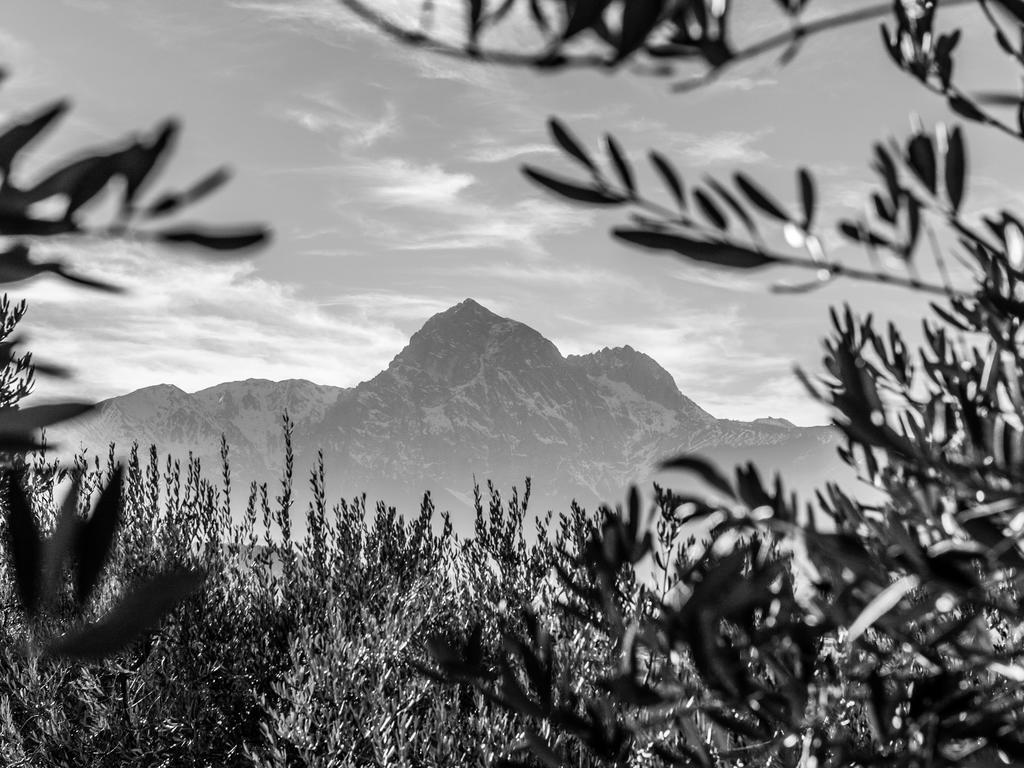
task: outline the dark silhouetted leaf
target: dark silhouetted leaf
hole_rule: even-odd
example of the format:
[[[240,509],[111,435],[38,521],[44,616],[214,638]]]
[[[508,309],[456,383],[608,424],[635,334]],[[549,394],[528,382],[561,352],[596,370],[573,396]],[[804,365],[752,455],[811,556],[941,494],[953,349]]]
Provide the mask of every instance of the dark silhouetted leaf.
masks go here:
[[[609,134],[606,138],[607,147],[614,167],[620,180],[629,193],[629,197],[635,197],[635,184],[630,164],[614,137]]]
[[[666,158],[656,151],[652,151],[649,155],[649,159],[671,192],[678,206],[681,210],[685,211],[687,207],[684,192],[684,188],[681,180],[671,164]]]
[[[993,0],[994,3],[1002,8],[1010,14],[1015,17],[1018,23],[1024,24],[1024,0]]]
[[[946,154],[944,162],[945,182],[947,191],[954,213],[958,212],[963,198],[965,180],[966,158],[965,148],[961,129],[957,127],[950,132]]]
[[[10,283],[30,279],[46,273],[56,274],[65,279],[88,287],[114,293],[122,292],[120,288],[103,281],[88,278],[68,272],[65,266],[59,262],[50,262],[36,263],[31,261],[28,247],[23,243],[16,243],[6,251],[0,254],[0,283]]]
[[[684,454],[661,462],[658,466],[660,470],[678,470],[694,472],[709,485],[730,498],[736,498],[734,490],[729,482],[719,470],[707,461],[697,456]]]
[[[6,494],[7,518],[7,543],[13,565],[15,585],[20,602],[27,615],[34,616],[39,606],[42,572],[42,539],[29,500],[21,486],[21,474],[7,471],[3,480],[7,483]]]
[[[39,135],[68,109],[69,104],[66,100],[61,100],[42,110],[36,117],[8,128],[0,137],[0,169],[5,175],[9,174],[14,158],[19,152]]]
[[[549,123],[549,129],[557,144],[567,153],[585,166],[596,176],[597,168],[590,157],[576,138],[562,122],[556,118],[550,118]]]
[[[0,432],[28,432],[81,416],[95,408],[94,403],[80,402],[65,402],[21,408],[0,408]]]
[[[974,101],[981,104],[989,104],[997,106],[1018,106],[1021,102],[1021,97],[1019,94],[1007,92],[978,92],[972,94]]]
[[[703,192],[703,190],[698,189],[694,191],[694,198],[702,214],[718,229],[724,231],[728,227],[728,222],[723,213],[710,197]]]
[[[596,204],[620,204],[625,202],[625,198],[619,195],[604,191],[598,188],[581,186],[571,181],[556,177],[529,167],[524,167],[523,171],[526,176],[536,183],[566,198],[581,202]]]
[[[32,201],[42,201],[58,195],[66,195],[67,201],[64,218],[70,221],[77,210],[95,197],[106,186],[117,172],[117,155],[103,154],[82,157],[69,163],[54,171],[28,190],[26,194]]]
[[[895,203],[900,197],[901,188],[899,184],[898,174],[896,165],[888,150],[881,144],[875,144],[874,148],[876,160],[874,166],[877,172],[883,177],[891,200]]]
[[[729,208],[741,221],[751,234],[757,231],[756,223],[737,198],[722,184],[712,177],[706,176],[704,179],[705,183],[720,197],[725,201]]]
[[[6,215],[0,214],[0,235],[11,236],[51,236],[79,231],[77,226],[72,222],[64,219],[56,220],[42,220],[20,215]]]
[[[867,243],[873,246],[890,246],[891,242],[887,239],[855,223],[847,221],[844,221],[839,224],[839,231],[848,238],[857,242]]]
[[[143,215],[148,218],[171,214],[186,206],[193,204],[204,198],[222,186],[230,179],[231,173],[229,169],[222,166],[201,179],[191,187],[179,193],[164,194],[144,210]]]
[[[136,588],[125,597],[112,609],[96,622],[82,627],[52,641],[45,650],[51,656],[84,660],[97,660],[113,654],[125,648],[147,630],[157,625],[162,618],[201,587],[206,575],[200,571],[183,571],[162,574]]]
[[[801,225],[804,230],[809,230],[812,224],[816,207],[816,198],[814,180],[807,168],[801,168],[798,173],[799,179],[801,199],[804,217]]]
[[[604,11],[610,5],[610,0],[578,0],[572,7],[566,27],[562,35],[563,41],[568,40],[598,23]]]
[[[950,95],[948,101],[950,108],[958,114],[967,119],[984,122],[987,118],[978,108],[974,103],[958,95]]]
[[[81,484],[81,474],[76,474],[72,485],[60,508],[54,531],[44,547],[43,560],[43,587],[42,592],[46,599],[55,597],[61,584],[65,564],[73,549],[74,541],[80,522],[77,513],[78,501]]]
[[[190,227],[186,228],[157,231],[156,236],[159,241],[169,243],[197,245],[201,247],[213,250],[241,250],[262,244],[269,239],[269,231],[263,228],[250,228],[231,231],[227,230],[206,230]]]
[[[54,444],[49,442],[45,445],[41,442],[30,435],[11,433],[7,433],[0,430],[0,452],[15,453],[20,454],[43,450],[45,448],[51,450],[55,448]]]
[[[937,166],[935,149],[931,137],[924,134],[917,134],[908,142],[906,159],[920,181],[931,193],[935,194],[937,179]]]
[[[626,58],[641,46],[657,24],[660,19],[666,0],[627,0],[624,4],[620,39],[617,48],[617,60],[621,61]]]
[[[471,53],[476,50],[484,11],[484,5],[483,0],[467,0],[467,20],[469,32],[468,49]]]
[[[737,185],[752,203],[767,214],[779,220],[789,222],[791,218],[778,203],[773,200],[761,187],[743,173],[736,173],[734,179]]]
[[[82,605],[87,601],[95,586],[111,551],[121,515],[121,483],[124,469],[119,465],[111,481],[103,490],[92,514],[78,529],[74,544],[76,562],[75,579],[76,600]]]
[[[672,251],[688,258],[702,262],[739,269],[748,269],[764,267],[779,260],[760,252],[723,242],[707,241],[700,241],[672,234],[637,230],[615,229],[613,235],[630,243],[653,249]]]
[[[137,195],[141,192],[172,145],[180,127],[176,120],[167,120],[158,129],[152,142],[148,144],[137,143],[118,156],[116,168],[125,181],[123,206],[126,210],[131,208]]]

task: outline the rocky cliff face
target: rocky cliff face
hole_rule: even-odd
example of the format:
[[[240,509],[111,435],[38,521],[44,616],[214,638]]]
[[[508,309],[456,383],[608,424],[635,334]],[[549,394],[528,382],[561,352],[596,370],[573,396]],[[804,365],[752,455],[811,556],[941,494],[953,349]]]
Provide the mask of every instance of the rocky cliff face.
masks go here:
[[[222,384],[190,395],[169,385],[148,388],[104,402],[98,416],[55,432],[51,439],[104,452],[110,440],[126,447],[133,439],[183,458],[191,450],[205,463],[215,462],[222,432],[229,439],[235,482],[275,482],[283,462],[282,412],[286,409],[296,425],[294,439],[298,468],[308,467],[318,448],[324,452],[331,493],[349,496],[361,492],[409,507],[428,489],[453,513],[468,505],[474,480],[492,480],[505,491],[528,475],[533,479],[535,507],[561,509],[574,497],[586,505],[620,500],[626,484],[647,477],[657,460],[684,451],[699,451],[730,464],[749,459],[769,469],[784,469],[797,486],[809,486],[845,471],[835,455],[836,434],[829,428],[801,428],[779,419],[739,422],[716,419],[680,392],[671,375],[650,357],[628,346],[565,358],[552,343],[527,325],[498,316],[469,299],[429,319],[383,372],[351,389],[294,381],[249,380]],[[307,485],[300,474],[295,482],[300,491]]]

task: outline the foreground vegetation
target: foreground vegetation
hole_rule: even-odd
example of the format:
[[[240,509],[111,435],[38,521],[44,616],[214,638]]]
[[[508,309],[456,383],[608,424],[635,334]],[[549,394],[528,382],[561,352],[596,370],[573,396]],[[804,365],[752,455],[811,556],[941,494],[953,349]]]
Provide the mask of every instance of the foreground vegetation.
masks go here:
[[[623,509],[590,516],[577,507],[526,531],[528,496],[478,498],[474,537],[461,541],[427,498],[415,518],[360,498],[330,506],[324,497],[323,466],[313,470],[314,504],[292,510],[289,461],[281,488],[252,487],[242,520],[231,520],[227,449],[222,477],[206,479],[195,462],[165,465],[135,452],[123,473],[111,462],[5,471],[4,531],[12,555],[1,575],[4,638],[0,645],[0,758],[8,765],[692,765],[803,766],[1024,764],[1024,223],[1011,211],[968,217],[963,206],[967,191],[967,141],[960,127],[916,128],[908,139],[874,147],[874,167],[880,177],[864,214],[838,230],[847,240],[863,244],[872,258],[870,270],[849,266],[823,250],[813,174],[798,169],[798,214],[745,174],[684,188],[679,172],[660,154],[650,159],[672,200],[672,209],[641,196],[630,160],[610,136],[603,162],[559,121],[551,121],[552,136],[583,177],[556,177],[542,169],[526,168],[529,179],[563,197],[590,205],[641,207],[631,227],[614,231],[623,242],[688,259],[746,271],[774,266],[813,268],[816,279],[780,290],[812,290],[841,278],[901,285],[936,295],[922,347],[913,351],[895,327],[883,330],[851,310],[833,312],[823,374],[808,389],[831,409],[847,443],[840,452],[883,500],[864,503],[831,485],[810,505],[798,503],[779,482],[765,486],[753,467],[740,467],[731,478],[691,455],[668,459],[664,467],[696,473],[709,487],[701,498],[656,489],[645,504],[634,490]],[[808,32],[892,13],[892,26],[883,29],[887,55],[967,122],[1024,139],[1024,125],[1007,124],[996,112],[1024,101],[1015,94],[988,94],[984,103],[963,92],[952,77],[960,33],[935,30],[936,2],[878,5],[792,32],[737,53],[727,41],[729,2],[584,2],[566,4],[554,49],[522,61],[551,68],[570,61],[558,50],[570,38],[589,29],[614,49],[613,65],[641,52],[652,57],[699,57],[713,75],[728,63],[791,43],[790,56]],[[181,603],[160,625],[106,620],[123,595],[154,574],[206,574],[205,586],[193,595],[187,579],[168,591],[166,604]],[[70,192],[64,227],[73,232],[78,205],[120,173],[129,180],[153,167],[134,158],[159,154],[166,138],[112,161],[98,158],[99,175],[61,175]],[[77,533],[74,572],[53,570],[50,553],[67,550],[68,532],[93,531],[119,509],[121,533],[94,592],[95,567],[104,559]],[[57,411],[4,411],[2,450],[23,454],[32,448],[35,429],[81,412],[81,403]],[[1024,26],[1020,0],[978,1],[978,8],[1014,68],[1024,55],[1003,31]],[[506,9],[483,15],[483,3],[468,2],[469,56],[479,56],[478,38]],[[157,236],[211,247],[241,247],[263,235],[210,238],[179,230]],[[60,108],[1,137],[11,156],[61,112]],[[937,282],[925,282],[913,259],[926,242],[934,257]],[[22,235],[47,229],[33,219],[13,215],[3,234]],[[768,248],[757,225],[775,227],[789,249]],[[66,580],[38,612],[41,582]],[[307,537],[293,541],[291,516],[305,513]],[[398,35],[405,42],[448,50],[427,35]],[[67,506],[53,483],[77,477]],[[779,3],[797,23],[806,1]],[[37,516],[52,536],[45,544],[31,533]],[[605,25],[605,9],[622,7],[621,25]],[[952,250],[963,268],[951,275],[942,252]],[[87,497],[102,490],[96,510],[85,524]],[[73,623],[94,620],[90,630],[75,641]],[[377,18],[359,2],[344,3],[372,21]],[[52,191],[55,181],[36,187],[39,196]],[[16,245],[7,263],[26,256]]]
[[[323,466],[316,467],[311,478],[316,499],[305,511],[290,508],[291,478],[287,472],[278,488],[250,487],[244,518],[230,518],[230,464],[225,446],[223,471],[205,478],[197,462],[158,462],[156,448],[140,455],[135,448],[124,472],[122,525],[103,583],[86,610],[86,621],[101,615],[123,593],[155,572],[191,567],[207,572],[206,587],[125,651],[104,660],[52,658],[40,652],[36,639],[70,628],[75,620],[69,605],[45,626],[23,619],[8,566],[0,574],[3,596],[0,678],[0,762],[6,765],[323,765],[496,765],[526,741],[526,721],[466,685],[443,689],[423,672],[428,641],[461,643],[475,630],[477,640],[527,629],[525,617],[554,622],[553,604],[564,596],[553,568],[579,554],[596,529],[592,517],[576,506],[556,519],[526,516],[530,488],[503,501],[497,488],[476,496],[475,535],[462,541],[426,495],[418,513],[407,517],[381,503],[369,509],[363,496],[329,505],[323,497]],[[26,484],[44,529],[54,529],[70,475],[82,476],[80,508],[97,489],[112,482],[117,470],[111,458],[64,467],[37,459],[26,474]],[[554,645],[565,666],[558,675],[580,682],[604,668],[613,650],[583,619],[559,615]],[[292,518],[304,514],[309,535],[299,542],[291,539]],[[679,528],[667,516],[661,530],[666,549],[680,536]],[[591,764],[595,759],[576,747],[574,764]],[[484,639],[481,652],[492,656],[500,646]],[[673,580],[665,569],[658,570],[662,590]]]

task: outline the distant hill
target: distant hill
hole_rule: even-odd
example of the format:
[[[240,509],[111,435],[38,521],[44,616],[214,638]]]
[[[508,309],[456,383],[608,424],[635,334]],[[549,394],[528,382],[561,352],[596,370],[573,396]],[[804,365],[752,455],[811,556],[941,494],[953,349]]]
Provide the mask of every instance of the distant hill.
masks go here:
[[[295,423],[296,487],[301,502],[306,495],[308,470],[319,448],[324,451],[331,497],[363,492],[414,513],[423,492],[429,488],[440,506],[462,518],[470,506],[473,480],[492,479],[505,495],[527,475],[533,479],[533,509],[565,509],[572,498],[591,508],[601,501],[619,502],[628,483],[648,478],[657,460],[682,452],[699,452],[728,465],[751,459],[766,470],[782,470],[790,485],[804,492],[828,479],[846,480],[852,476],[836,455],[837,434],[831,427],[798,427],[783,419],[764,418],[749,422],[716,419],[679,391],[672,376],[650,357],[630,347],[608,348],[586,355],[563,356],[551,341],[522,323],[496,315],[470,298],[429,319],[382,373],[352,388],[331,387],[300,380],[228,382],[191,394],[169,385],[149,387],[102,402],[98,415],[51,430],[50,438],[66,451],[79,447],[103,453],[111,440],[125,451],[133,439],[184,459],[191,450],[216,477],[221,433],[229,442],[236,500],[242,498],[250,479],[269,483],[272,495],[283,464],[282,412],[286,409]]]

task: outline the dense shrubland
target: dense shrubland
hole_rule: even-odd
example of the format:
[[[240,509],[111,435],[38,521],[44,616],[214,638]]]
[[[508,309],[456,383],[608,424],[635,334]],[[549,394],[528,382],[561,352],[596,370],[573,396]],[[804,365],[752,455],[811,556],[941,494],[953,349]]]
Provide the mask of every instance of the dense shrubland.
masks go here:
[[[56,612],[47,628],[23,619],[8,565],[0,575],[3,609],[0,678],[0,762],[12,765],[79,765],[101,760],[108,765],[493,765],[532,738],[524,718],[501,707],[502,699],[464,685],[442,688],[429,676],[427,648],[478,642],[481,661],[498,657],[501,636],[552,627],[552,645],[561,661],[553,673],[565,701],[582,702],[600,691],[582,682],[600,672],[614,655],[613,642],[590,626],[587,615],[557,612],[552,607],[567,598],[556,572],[569,568],[596,529],[592,516],[576,505],[557,517],[528,515],[529,485],[504,500],[494,487],[476,493],[474,535],[461,540],[427,494],[417,514],[405,516],[381,502],[368,509],[364,496],[329,504],[323,497],[323,464],[311,472],[314,500],[305,511],[289,507],[293,478],[286,462],[280,483],[249,487],[245,514],[235,521],[229,516],[230,462],[226,444],[223,466],[209,478],[196,461],[159,463],[155,446],[146,454],[133,447],[121,481],[123,508],[119,532],[98,591],[89,604],[83,620],[95,619],[140,581],[157,572],[193,567],[206,572],[205,587],[124,651],[101,660],[53,658],[42,652],[34,638],[70,628],[73,611]],[[80,458],[68,467],[38,457],[26,472],[26,487],[44,531],[53,531],[72,475],[81,477],[79,506],[118,475],[112,452],[105,460]],[[678,556],[681,531],[670,515],[669,495],[660,490],[659,547]],[[655,594],[665,593],[676,579],[667,568],[644,573]],[[562,746],[578,765],[594,763],[586,750],[567,741]],[[298,542],[291,538],[292,517],[305,514],[308,535]],[[620,583],[634,593],[639,582],[634,574]],[[649,608],[636,602],[628,610],[641,613]],[[619,708],[598,715],[614,721]]]

